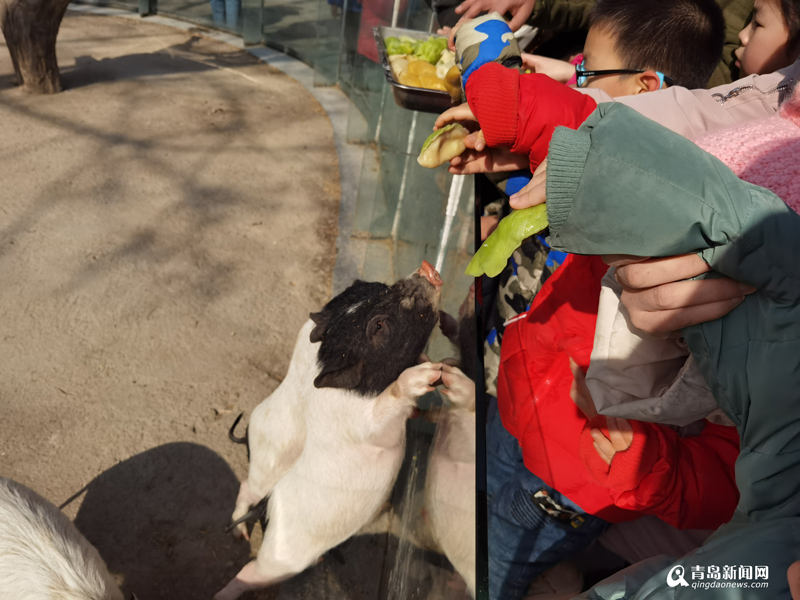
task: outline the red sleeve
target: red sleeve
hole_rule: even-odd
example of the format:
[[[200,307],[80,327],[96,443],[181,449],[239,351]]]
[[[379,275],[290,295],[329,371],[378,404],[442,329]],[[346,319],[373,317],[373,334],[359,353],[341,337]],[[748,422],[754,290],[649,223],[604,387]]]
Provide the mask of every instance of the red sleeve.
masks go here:
[[[706,422],[703,430],[698,436],[682,437],[669,427],[653,423],[630,421],[635,436],[629,450],[615,454],[610,467],[597,455],[590,433],[592,427],[600,428],[607,437],[607,427],[597,427],[604,419],[599,417],[586,425],[581,435],[580,450],[582,460],[597,481],[608,488],[618,507],[650,514],[680,529],[714,529],[730,520],[738,501],[738,492],[735,482],[734,465],[739,452],[739,439],[737,429]]]
[[[496,63],[488,63],[475,71],[468,79],[465,91],[468,103],[480,126],[488,147],[508,146],[512,152],[529,155],[531,170],[535,169],[547,155],[550,140],[555,127],[562,125],[576,130],[595,109],[597,105],[593,99],[542,74],[520,74],[517,70],[508,68]]]

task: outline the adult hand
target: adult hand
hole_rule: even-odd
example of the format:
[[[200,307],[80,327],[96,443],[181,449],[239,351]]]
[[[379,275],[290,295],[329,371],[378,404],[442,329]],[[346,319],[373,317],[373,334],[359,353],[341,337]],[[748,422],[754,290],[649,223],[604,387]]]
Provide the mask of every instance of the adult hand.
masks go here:
[[[606,416],[606,421],[609,434],[608,439],[600,429],[594,428],[590,430],[590,434],[593,439],[593,445],[599,456],[606,464],[610,465],[613,458],[616,453],[625,451],[631,446],[633,439],[633,431],[628,421],[624,419]]]
[[[623,289],[621,301],[629,311],[632,323],[638,328],[655,336],[666,336],[683,328],[722,317],[744,301],[745,296],[755,291],[753,287],[725,278],[686,281],[712,269],[696,254],[675,257],[651,259],[615,255],[603,257],[606,263],[617,268],[616,277]]]
[[[495,11],[504,17],[508,13],[512,15],[509,25],[512,31],[517,31],[530,17],[533,11],[536,0],[464,0],[455,10],[456,13],[462,15],[459,22],[474,18],[483,13],[491,12]]]
[[[536,169],[530,182],[521,190],[509,198],[509,203],[512,208],[517,209],[522,209],[544,203],[546,200],[546,177],[547,159],[545,159]]]

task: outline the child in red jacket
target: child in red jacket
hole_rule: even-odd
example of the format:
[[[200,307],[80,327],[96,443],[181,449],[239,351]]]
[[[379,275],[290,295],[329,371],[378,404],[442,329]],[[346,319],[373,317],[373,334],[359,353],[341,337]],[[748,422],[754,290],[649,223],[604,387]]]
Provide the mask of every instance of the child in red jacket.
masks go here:
[[[713,529],[729,520],[738,501],[733,466],[739,451],[737,430],[705,421],[677,430],[660,424],[599,418],[581,383],[580,370],[587,367],[592,347],[601,279],[607,268],[600,258],[570,255],[538,294],[528,312],[506,327],[498,385],[498,404],[504,427],[520,442],[526,468],[583,508],[586,512],[612,522],[626,521],[643,513],[651,514],[680,529]],[[573,372],[577,373],[578,392],[573,391]]]

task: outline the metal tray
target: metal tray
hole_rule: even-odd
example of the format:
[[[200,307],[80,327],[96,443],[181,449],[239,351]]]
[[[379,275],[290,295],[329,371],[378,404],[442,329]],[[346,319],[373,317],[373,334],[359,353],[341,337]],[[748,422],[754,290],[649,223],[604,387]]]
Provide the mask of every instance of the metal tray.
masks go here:
[[[444,91],[412,87],[400,84],[394,78],[386,50],[384,38],[393,36],[397,37],[404,36],[417,40],[426,40],[433,35],[426,32],[381,26],[377,26],[372,28],[383,71],[388,82],[392,87],[395,102],[401,107],[412,110],[439,114],[454,105],[449,94]],[[443,37],[434,35],[432,37]]]

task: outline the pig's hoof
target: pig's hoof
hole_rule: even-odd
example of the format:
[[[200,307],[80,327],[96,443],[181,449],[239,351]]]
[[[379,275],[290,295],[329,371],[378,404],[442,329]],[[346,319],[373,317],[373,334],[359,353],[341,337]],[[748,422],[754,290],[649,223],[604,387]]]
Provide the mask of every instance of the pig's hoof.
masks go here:
[[[240,534],[249,540],[249,535],[247,532],[247,524],[251,522],[259,521],[263,531],[265,531],[267,521],[266,514],[268,497],[265,497],[248,511],[247,513],[234,521],[226,528],[225,532],[228,533],[234,530],[234,536],[239,537]]]

